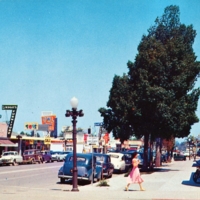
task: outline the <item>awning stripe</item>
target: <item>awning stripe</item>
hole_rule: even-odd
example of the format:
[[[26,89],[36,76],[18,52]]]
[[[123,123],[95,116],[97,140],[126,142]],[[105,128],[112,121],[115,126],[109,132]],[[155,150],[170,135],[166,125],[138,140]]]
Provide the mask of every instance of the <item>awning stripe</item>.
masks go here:
[[[7,140],[0,140],[0,146],[7,147],[18,147],[18,143],[14,143],[9,140],[5,139]]]

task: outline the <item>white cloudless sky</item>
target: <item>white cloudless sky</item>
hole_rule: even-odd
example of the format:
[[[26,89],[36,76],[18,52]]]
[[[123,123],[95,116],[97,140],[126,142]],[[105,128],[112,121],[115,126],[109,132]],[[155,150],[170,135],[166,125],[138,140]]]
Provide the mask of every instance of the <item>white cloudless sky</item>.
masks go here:
[[[120,0],[118,1],[110,0],[8,0],[0,0],[0,37],[0,104],[4,105],[9,104],[17,104],[18,108],[13,130],[17,132],[24,131],[24,123],[29,122],[36,122],[41,123],[41,111],[51,111],[58,117],[58,132],[60,132],[62,127],[71,125],[71,119],[64,116],[67,109],[71,109],[70,100],[74,96],[78,98],[79,102],[78,109],[83,109],[84,117],[78,118],[77,126],[87,129],[90,125],[93,128],[95,122],[102,122],[98,109],[101,107],[106,107],[114,75],[121,75],[128,72],[127,65],[128,60],[134,61],[137,52],[137,48],[143,34],[147,34],[147,31],[154,22],[157,17],[162,15],[166,6],[173,5],[179,6],[181,23],[188,25],[192,24],[197,33],[193,47],[198,61],[200,56],[200,11],[200,0],[173,0],[162,1],[158,0]],[[2,117],[0,121],[9,120],[11,111],[0,110]],[[196,123],[191,130],[191,134],[197,136],[200,132],[200,123]],[[197,114],[200,118],[200,110],[198,106]],[[199,79],[196,85],[200,85]]]

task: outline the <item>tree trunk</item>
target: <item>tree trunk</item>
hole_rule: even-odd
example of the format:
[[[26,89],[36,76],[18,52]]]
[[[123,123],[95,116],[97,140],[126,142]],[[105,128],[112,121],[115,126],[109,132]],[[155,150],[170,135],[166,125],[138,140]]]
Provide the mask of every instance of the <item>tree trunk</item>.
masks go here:
[[[149,142],[149,133],[146,133],[144,136],[144,154],[143,167],[142,166],[143,170],[147,170],[148,166],[148,148],[149,144],[148,146]]]
[[[161,165],[161,160],[160,147],[160,138],[157,138],[156,143],[156,158],[155,167],[160,167]]]
[[[150,155],[149,154],[150,157],[149,160],[150,160],[149,167],[150,169],[153,169],[154,165],[153,165],[153,155],[152,155],[152,149],[153,149],[153,141],[152,141],[152,138],[150,139]],[[151,137],[151,136],[150,136]]]

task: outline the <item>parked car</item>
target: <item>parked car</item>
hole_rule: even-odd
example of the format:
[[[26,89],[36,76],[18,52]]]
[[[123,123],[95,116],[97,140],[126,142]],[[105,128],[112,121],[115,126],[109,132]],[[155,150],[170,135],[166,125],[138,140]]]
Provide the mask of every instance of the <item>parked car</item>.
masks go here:
[[[197,151],[197,156],[199,156],[200,158],[200,150]]]
[[[125,167],[125,171],[130,170],[128,169],[132,168],[132,164],[133,154],[132,156],[133,153],[132,152],[128,152],[124,151],[120,153],[124,154]]]
[[[0,155],[0,167],[2,164],[2,160]]]
[[[59,161],[64,161],[67,154],[67,152],[58,151],[54,151],[51,153],[51,157],[52,161],[56,161],[61,162]]]
[[[36,163],[42,163],[43,161],[43,159],[41,151],[36,149],[28,149],[30,150],[25,150],[23,154],[23,162],[26,163],[33,163],[31,164]]]
[[[94,155],[96,158],[96,160],[97,164],[101,166],[103,171],[103,177],[107,178],[111,178],[114,171],[114,166],[111,162],[111,159],[109,155],[105,154],[98,153],[94,153]]]
[[[52,152],[53,151],[47,150],[43,150],[42,152],[41,150],[42,158],[43,162],[52,162],[52,154],[51,156]]]
[[[1,165],[6,165],[13,164],[11,165],[22,164],[23,162],[23,157],[20,155],[19,155],[17,151],[5,151],[7,152],[3,152],[1,159]]]
[[[63,151],[63,152],[64,157],[63,155],[65,161],[66,157],[69,153],[74,153],[71,151]]]
[[[125,157],[123,153],[119,153],[111,152],[106,154],[110,155],[111,159],[111,162],[114,166],[114,170],[120,172],[124,172],[126,168]]]
[[[161,156],[161,162],[164,162],[162,163],[167,162],[167,153],[162,153]]]
[[[97,164],[96,161],[96,157],[91,153],[85,154],[87,153],[78,153],[76,154],[77,158],[77,179],[81,180],[85,180],[91,182],[95,180],[101,180],[102,176],[102,167]],[[73,160],[74,158],[73,153],[69,153],[67,156],[63,165],[59,170],[58,173],[58,178],[60,178],[60,182],[63,183],[68,179],[72,179],[73,175]]]
[[[114,147],[110,148],[107,149],[107,153],[112,152],[116,152],[117,151],[116,148],[112,148]]]
[[[174,155],[174,161],[185,161],[186,160],[186,156],[181,154],[177,154],[179,153],[175,154]]]
[[[134,150],[130,150],[126,152],[122,152],[126,155],[127,155],[125,159],[126,161],[127,166],[128,168],[132,167],[132,165],[133,153],[137,151]],[[138,167],[142,167],[143,165],[143,152],[137,152],[138,156],[137,158],[141,161],[140,162],[138,166]],[[128,155],[129,153],[129,157]]]

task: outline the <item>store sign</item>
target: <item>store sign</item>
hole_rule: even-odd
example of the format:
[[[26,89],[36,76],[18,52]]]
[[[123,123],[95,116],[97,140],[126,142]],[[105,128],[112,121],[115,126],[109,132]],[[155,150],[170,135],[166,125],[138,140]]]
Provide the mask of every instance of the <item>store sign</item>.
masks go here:
[[[51,144],[51,138],[49,137],[45,137],[44,142],[44,144]]]
[[[29,144],[32,145],[34,144],[34,141],[33,140],[29,140]]]
[[[2,110],[17,110],[18,106],[19,105],[2,105]]]
[[[90,145],[98,145],[99,140],[98,137],[92,136],[88,136],[87,139],[87,144]]]
[[[24,126],[24,129],[27,130],[38,130],[38,123],[34,122],[26,122]]]
[[[50,125],[48,127],[48,131],[54,131],[55,129],[55,125],[56,115],[53,115],[49,116],[42,116],[42,124]]]
[[[19,105],[2,105],[2,110],[12,110],[10,119],[7,130],[7,137],[10,138],[12,134],[13,126],[14,126],[15,118],[18,106]]]

